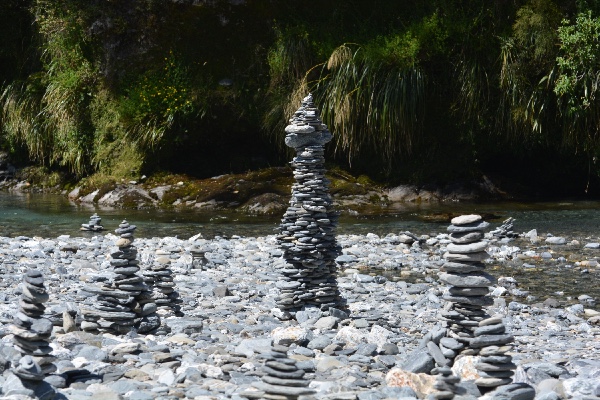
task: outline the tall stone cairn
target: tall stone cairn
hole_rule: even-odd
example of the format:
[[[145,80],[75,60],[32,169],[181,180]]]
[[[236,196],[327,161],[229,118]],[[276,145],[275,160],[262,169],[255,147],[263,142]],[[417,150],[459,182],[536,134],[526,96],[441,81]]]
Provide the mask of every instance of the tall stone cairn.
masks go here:
[[[56,371],[56,367],[53,363],[55,357],[50,355],[52,349],[49,345],[49,341],[52,331],[52,322],[48,319],[43,317],[45,309],[44,303],[48,301],[49,296],[45,289],[43,277],[41,272],[34,269],[30,269],[25,273],[22,284],[23,290],[19,302],[19,308],[16,314],[12,325],[10,325],[10,331],[13,335],[13,341],[16,348],[23,356],[31,356],[33,361],[41,368],[41,374],[46,375]]]
[[[441,268],[440,280],[450,286],[449,291],[443,298],[451,303],[451,307],[443,315],[446,321],[449,335],[462,345],[450,349],[454,354],[479,355],[481,360],[475,365],[481,378],[474,381],[483,392],[511,383],[515,367],[510,356],[505,354],[511,349],[510,344],[513,340],[513,335],[507,334],[501,317],[490,317],[484,308],[493,305],[493,299],[488,296],[490,287],[495,281],[494,277],[486,273],[483,261],[490,256],[486,251],[487,243],[484,239],[484,229],[490,225],[478,215],[464,215],[452,219],[448,230],[451,241],[444,256],[446,261]]]
[[[280,279],[276,286],[280,289],[280,295],[277,299],[277,306],[281,313],[280,318],[290,318],[297,311],[307,306],[317,307],[326,312],[339,304],[340,297],[335,274],[336,268],[335,259],[340,252],[335,237],[335,230],[339,214],[333,210],[331,197],[329,193],[329,181],[325,178],[324,157],[324,144],[331,140],[332,136],[320,119],[320,111],[314,106],[312,94],[302,100],[301,106],[294,114],[285,130],[286,134],[285,141],[286,145],[295,149],[296,155],[291,162],[295,181],[293,185],[290,205],[284,214],[277,239],[283,253],[283,262],[280,267]]]
[[[440,281],[451,286],[443,298],[451,303],[449,310],[443,313],[450,336],[464,345],[462,349],[454,349],[455,352],[467,355],[475,355],[479,351],[469,346],[470,341],[474,336],[473,332],[480,322],[488,317],[483,307],[493,305],[493,301],[488,295],[490,286],[494,280],[489,274],[485,273],[485,265],[482,261],[490,256],[485,250],[488,242],[484,241],[484,230],[489,224],[478,215],[465,215],[451,219],[451,224],[447,229],[450,234],[451,243],[447,246],[447,251],[444,255],[446,261],[440,269]]]
[[[87,287],[83,289],[95,295],[93,304],[94,310],[82,309],[84,320],[81,327],[87,331],[96,331],[123,334],[136,330],[141,333],[148,333],[160,326],[160,318],[156,313],[157,309],[152,291],[143,281],[143,277],[137,274],[140,269],[138,265],[137,254],[137,249],[133,244],[136,225],[130,225],[125,219],[115,231],[120,237],[115,243],[116,247],[110,249],[110,263],[115,274],[113,280],[100,287]]]

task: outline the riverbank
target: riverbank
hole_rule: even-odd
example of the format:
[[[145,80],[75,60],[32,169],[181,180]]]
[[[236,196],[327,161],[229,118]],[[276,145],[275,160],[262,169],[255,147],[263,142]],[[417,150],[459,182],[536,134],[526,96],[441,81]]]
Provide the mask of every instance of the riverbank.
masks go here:
[[[136,209],[196,210],[200,211],[229,210],[250,214],[281,214],[288,206],[292,182],[292,170],[287,167],[275,167],[239,174],[222,175],[206,179],[195,179],[185,175],[159,174],[128,181],[116,181],[108,177],[94,176],[78,182],[68,182],[56,174],[40,174],[38,169],[24,170],[17,174],[17,179],[0,182],[0,190],[30,193],[60,193],[78,204],[115,208]],[[375,183],[365,176],[354,177],[345,171],[334,168],[325,174],[330,181],[330,192],[335,205],[341,212],[366,214],[371,215],[385,213],[393,204],[404,203],[418,204],[425,203],[494,200],[505,200],[513,197],[499,188],[485,176],[476,181],[427,186],[405,185],[386,187]]]
[[[429,356],[423,349],[423,338],[438,325],[446,302],[441,298],[445,289],[436,277],[448,239],[446,234],[419,235],[416,240],[408,235],[337,235],[344,252],[338,259],[339,271],[338,284],[348,310],[326,318],[316,310],[303,314],[297,321],[280,321],[271,314],[277,294],[278,264],[281,254],[274,236],[182,239],[171,237],[140,238],[135,240],[141,265],[151,265],[157,257],[169,257],[184,316],[163,318],[172,331],[162,336],[132,334],[124,336],[80,332],[81,310],[93,301],[82,287],[112,278],[107,254],[118,238],[110,233],[88,237],[63,236],[46,239],[31,237],[0,238],[2,299],[0,316],[3,355],[10,349],[11,335],[7,329],[16,310],[22,272],[32,267],[42,271],[50,297],[46,313],[55,325],[51,341],[59,372],[51,380],[68,399],[181,399],[229,398],[239,400],[261,376],[262,354],[271,342],[290,345],[290,357],[298,362],[318,399],[378,399],[416,396],[423,399],[432,389],[433,380],[427,371],[416,371],[412,360]],[[519,282],[519,271],[533,268],[550,270],[560,263],[571,263],[570,275],[597,283],[600,251],[597,236],[582,242],[569,237],[548,239],[529,233],[527,238],[510,241],[490,238],[488,268],[498,280],[490,290],[495,304],[487,310],[492,315],[500,315],[515,339],[512,355],[517,368],[514,382],[527,382],[536,388],[539,398],[593,398],[600,395],[597,377],[600,372],[600,318],[597,293],[582,293],[575,297],[542,289],[546,296],[534,296]],[[463,377],[463,385],[473,392],[474,359],[466,357],[463,363],[455,362],[455,373]],[[192,268],[191,246],[205,247],[208,263],[200,269]],[[65,312],[74,317],[74,325],[63,319]],[[514,272],[510,275],[498,275],[499,268]]]

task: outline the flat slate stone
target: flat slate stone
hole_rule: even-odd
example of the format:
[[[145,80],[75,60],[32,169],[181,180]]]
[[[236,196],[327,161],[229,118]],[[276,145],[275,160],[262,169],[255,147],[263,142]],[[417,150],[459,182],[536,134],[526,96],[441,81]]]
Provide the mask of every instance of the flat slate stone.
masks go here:
[[[476,378],[475,383],[476,385],[482,387],[496,387],[512,383],[512,379],[510,378],[499,378],[485,377],[481,377],[477,379]]]
[[[487,346],[480,350],[480,355],[483,356],[502,355],[511,350],[512,350],[512,346],[503,346],[489,345],[491,346]]]
[[[443,355],[441,350],[440,350],[439,346],[432,341],[427,342],[427,348],[429,353],[433,358],[435,360],[436,364],[441,366],[445,366],[449,364],[449,360]]]
[[[482,251],[480,252],[464,254],[447,252],[444,254],[444,258],[450,261],[459,262],[480,262],[486,260],[491,256],[486,252]]]
[[[429,373],[433,369],[435,365],[433,357],[426,350],[420,349],[421,350],[416,350],[409,354],[404,362],[400,367],[402,369],[409,372],[418,373]]]
[[[302,379],[298,379],[282,378],[277,377],[268,375],[262,377],[263,382],[269,384],[281,386],[296,387],[306,387],[309,385],[310,381]]]
[[[485,240],[466,244],[456,244],[452,243],[448,244],[447,249],[448,252],[453,253],[466,254],[482,252],[487,248],[488,244]]]
[[[274,369],[264,365],[261,369],[270,376],[282,379],[301,379],[305,374],[305,370],[298,369],[295,371],[285,372]]]
[[[503,322],[503,320],[501,316],[495,316],[480,321],[478,326],[495,325],[499,324]]]
[[[474,296],[470,297],[466,296],[460,296],[444,295],[442,299],[455,303],[460,303],[469,305],[482,307],[489,306],[493,305],[494,301],[491,297],[487,296]],[[482,347],[484,346],[479,346]]]
[[[475,368],[479,370],[487,372],[504,371],[514,370],[516,369],[516,365],[515,364],[511,362],[507,363],[491,363],[479,362],[475,364]]]
[[[450,337],[442,337],[444,338],[440,339],[440,344],[449,349],[456,350],[460,350],[464,348],[464,344],[459,342],[455,339]]]
[[[512,356],[508,355],[494,355],[492,356],[483,356],[479,359],[482,363],[501,364],[508,363],[512,362]]]
[[[451,233],[460,233],[467,232],[482,231],[488,227],[489,227],[489,223],[484,221],[479,221],[481,222],[476,222],[468,224],[458,225],[449,225],[446,230]]]
[[[482,217],[479,215],[473,214],[469,214],[471,215],[462,215],[454,218],[449,222],[454,225],[461,225],[470,224],[481,221]]]
[[[490,346],[495,346],[507,344],[513,342],[514,338],[512,334],[502,334],[500,335],[482,335],[474,338],[470,340],[470,346],[473,348],[480,348]]]
[[[277,394],[287,396],[298,396],[314,394],[315,390],[310,388],[302,387],[280,386],[270,384],[260,381],[262,382],[253,382],[252,386],[266,393],[273,394]]]
[[[481,263],[461,263],[448,261],[440,267],[440,271],[455,273],[464,273],[477,272],[485,270],[485,264]]]
[[[460,244],[464,244],[476,242],[484,238],[484,233],[481,231],[474,231],[472,232],[458,232],[450,234],[450,239],[453,243]]]
[[[461,287],[453,286],[449,288],[449,293],[454,296],[484,296],[489,294],[489,287]]]
[[[499,387],[492,392],[488,393],[489,399],[498,400],[502,399],[521,400],[533,400],[535,397],[535,389],[528,384],[524,383],[510,383]]]
[[[499,323],[501,324],[491,325],[487,325],[481,326],[477,328],[473,331],[473,335],[476,336],[495,334],[501,334],[505,333],[506,329],[503,323]]]
[[[438,278],[443,282],[450,285],[458,287],[468,287],[472,288],[479,287],[483,287],[487,288],[495,283],[495,279],[492,275],[482,272],[483,273],[471,274],[457,274],[441,273]]]

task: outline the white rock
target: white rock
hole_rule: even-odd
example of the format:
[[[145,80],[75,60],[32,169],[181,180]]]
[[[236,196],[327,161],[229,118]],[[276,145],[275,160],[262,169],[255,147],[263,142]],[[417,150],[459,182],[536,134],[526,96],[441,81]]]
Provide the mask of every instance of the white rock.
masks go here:
[[[289,345],[293,343],[298,344],[302,344],[309,341],[313,339],[314,336],[311,330],[297,326],[290,327],[278,327],[274,329],[271,333],[273,340],[275,344],[285,345]]]
[[[171,369],[166,369],[164,370],[163,370],[158,373],[157,382],[161,384],[163,384],[169,386],[173,385],[175,381],[175,375]]]
[[[377,344],[377,350],[381,352],[383,345],[387,343],[389,337],[394,335],[392,332],[378,325],[373,325],[370,332],[367,336],[367,343]]]
[[[346,343],[347,347],[355,347],[361,343],[367,342],[367,336],[368,335],[353,327],[346,326],[339,329],[339,330],[335,337],[336,340],[342,341]]]

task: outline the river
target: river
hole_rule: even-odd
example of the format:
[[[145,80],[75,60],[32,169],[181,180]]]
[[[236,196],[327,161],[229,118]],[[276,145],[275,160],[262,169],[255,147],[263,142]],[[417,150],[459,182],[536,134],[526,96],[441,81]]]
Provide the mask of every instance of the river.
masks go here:
[[[217,236],[262,236],[275,233],[281,216],[247,215],[225,211],[200,212],[196,211],[134,210],[113,209],[79,205],[71,202],[63,196],[57,195],[0,192],[0,236],[10,237],[21,236],[55,237],[59,235],[81,236],[92,234],[79,231],[80,224],[87,223],[90,215],[96,212],[102,217],[102,224],[107,231],[113,231],[124,218],[139,227],[135,236],[142,237],[175,236],[185,238],[201,233],[205,239]],[[451,215],[476,213],[484,215],[492,229],[509,217],[515,218],[515,231],[521,233],[536,228],[540,236],[549,233],[577,239],[596,238],[600,235],[600,201],[576,202],[526,203],[503,202],[499,203],[467,203],[461,202],[410,204],[401,204],[377,211],[378,215],[351,215],[343,210],[337,233],[342,234],[359,234],[374,233],[379,235],[409,231],[417,235],[444,232]]]

